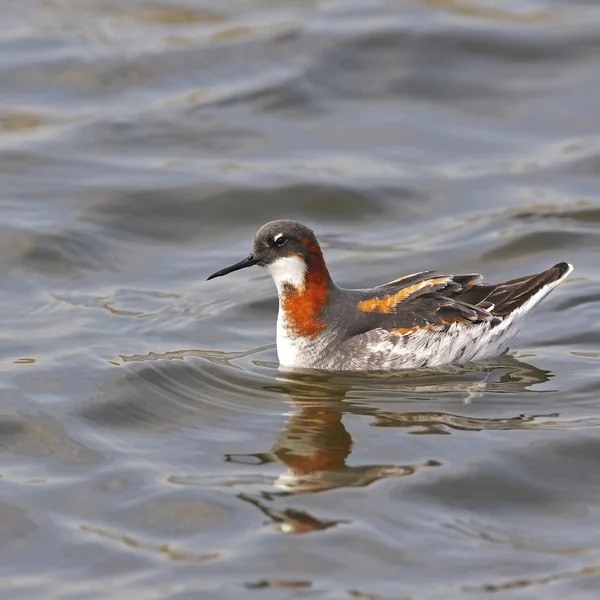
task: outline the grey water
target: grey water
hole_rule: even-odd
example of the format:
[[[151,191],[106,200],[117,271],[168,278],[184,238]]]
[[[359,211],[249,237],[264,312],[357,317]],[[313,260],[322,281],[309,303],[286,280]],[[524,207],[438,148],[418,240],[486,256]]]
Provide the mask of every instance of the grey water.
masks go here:
[[[205,1],[1,0],[0,41],[0,594],[3,599],[302,599],[597,598],[600,587],[600,138],[600,4],[588,1],[395,0]],[[256,268],[206,283],[207,275],[246,256],[257,227],[277,217],[298,219],[316,230],[336,282],[347,287],[369,287],[415,271],[482,272],[489,282],[536,272],[565,259],[576,271],[536,309],[507,354],[485,365],[379,376],[295,375],[280,372],[275,348],[276,293],[269,276]]]

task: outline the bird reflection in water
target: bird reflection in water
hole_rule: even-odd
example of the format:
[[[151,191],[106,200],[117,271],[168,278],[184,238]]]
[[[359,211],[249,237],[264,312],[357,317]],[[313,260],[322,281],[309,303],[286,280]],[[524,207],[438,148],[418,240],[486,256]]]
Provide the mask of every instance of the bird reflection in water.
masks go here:
[[[371,426],[408,428],[410,433],[446,434],[453,430],[514,429],[544,426],[540,419],[557,417],[555,414],[537,415],[520,414],[507,418],[478,418],[440,412],[395,412],[382,410],[355,398],[367,389],[381,393],[462,393],[470,397],[474,392],[524,392],[530,385],[549,381],[550,373],[510,357],[504,357],[497,363],[469,368],[448,367],[440,371],[377,376],[368,378],[304,373],[286,374],[279,385],[268,388],[289,396],[294,410],[278,439],[267,453],[225,455],[228,462],[244,464],[280,463],[286,467],[286,471],[277,477],[273,489],[257,495],[239,494],[239,498],[254,505],[283,533],[301,533],[327,529],[345,521],[319,519],[303,511],[276,508],[268,503],[295,494],[321,492],[338,488],[367,486],[378,480],[412,475],[424,468],[441,466],[440,462],[431,458],[412,464],[386,464],[348,465],[354,441],[342,421],[345,413],[372,417]],[[473,375],[481,372],[485,372],[485,380],[473,380]]]

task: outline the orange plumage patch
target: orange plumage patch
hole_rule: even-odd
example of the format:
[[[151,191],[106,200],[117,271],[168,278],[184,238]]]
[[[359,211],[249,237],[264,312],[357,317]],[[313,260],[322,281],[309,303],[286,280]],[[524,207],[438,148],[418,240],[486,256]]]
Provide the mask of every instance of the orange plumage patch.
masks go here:
[[[389,332],[404,335],[421,331],[433,331],[443,329],[455,323],[471,325],[472,323],[463,317],[459,316],[453,317],[444,317],[439,319],[439,322],[431,324],[401,328],[395,328],[388,330]]]
[[[302,241],[309,251],[309,262],[304,280],[304,287],[296,288],[292,286],[285,286],[282,295],[281,301],[286,320],[287,327],[295,335],[305,337],[314,337],[327,326],[321,314],[321,312],[327,301],[330,277],[321,251],[318,245],[309,239],[303,239]]]
[[[439,278],[428,279],[412,285],[404,287],[394,294],[387,294],[383,296],[370,298],[357,303],[358,309],[364,312],[381,313],[385,313],[389,314],[394,312],[396,305],[425,287],[432,287],[445,282],[449,279],[446,277],[437,277]]]
[[[469,320],[463,317],[459,316],[456,316],[452,317],[443,317],[440,319],[442,324],[449,325],[456,323],[470,324]]]
[[[481,281],[481,275],[477,274],[473,274],[473,276],[467,281],[463,283],[462,282],[463,290],[464,291],[465,291],[472,287],[472,286],[480,281]]]
[[[437,327],[432,324],[427,324],[429,325],[406,327],[408,328],[394,328],[389,330],[390,333],[395,333],[399,334],[404,335],[421,331],[434,331]]]

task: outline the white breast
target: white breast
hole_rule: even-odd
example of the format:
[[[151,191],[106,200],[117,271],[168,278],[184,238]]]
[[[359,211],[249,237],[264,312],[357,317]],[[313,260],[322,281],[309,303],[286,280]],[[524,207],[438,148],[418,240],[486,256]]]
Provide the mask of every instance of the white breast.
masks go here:
[[[277,352],[280,365],[286,367],[290,367],[299,366],[299,354],[305,345],[301,338],[290,335],[285,322],[285,316],[280,306],[278,314],[277,325]]]

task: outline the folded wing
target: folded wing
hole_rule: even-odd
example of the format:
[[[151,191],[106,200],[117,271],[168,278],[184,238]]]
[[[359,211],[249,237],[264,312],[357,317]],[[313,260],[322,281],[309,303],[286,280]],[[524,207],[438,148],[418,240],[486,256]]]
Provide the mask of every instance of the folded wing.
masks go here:
[[[371,315],[370,322],[378,321],[378,327],[398,333],[407,333],[422,328],[433,330],[447,327],[458,322],[468,325],[489,322],[493,327],[532,298],[540,299],[569,274],[572,267],[566,263],[559,263],[544,271],[496,284],[480,284],[481,275],[476,273],[456,275],[439,274],[434,271],[426,271],[406,276],[363,293],[356,306],[363,315]]]
[[[382,325],[388,329],[402,332],[421,327],[435,328],[447,326],[454,322],[476,323],[493,320],[494,316],[490,311],[494,306],[486,300],[486,293],[474,303],[467,302],[460,298],[482,278],[480,274],[449,275],[439,274],[433,271],[426,271],[404,277],[373,289],[357,303],[357,307],[361,312],[373,315],[381,315]]]

